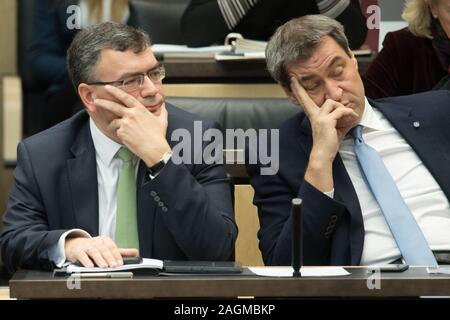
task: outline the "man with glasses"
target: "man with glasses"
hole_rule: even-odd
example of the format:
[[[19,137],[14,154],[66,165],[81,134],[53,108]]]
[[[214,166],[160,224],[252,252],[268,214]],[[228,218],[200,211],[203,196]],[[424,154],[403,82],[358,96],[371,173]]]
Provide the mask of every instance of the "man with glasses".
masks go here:
[[[60,124],[21,142],[18,147],[18,159],[14,182],[4,219],[4,228],[1,239],[2,260],[10,273],[19,268],[46,269],[77,261],[86,266],[114,267],[123,264],[123,256],[140,256],[160,259],[183,260],[226,260],[231,258],[237,231],[233,218],[229,185],[222,165],[189,163],[175,164],[171,150],[175,143],[169,139],[176,128],[188,130],[193,137],[195,116],[165,103],[162,82],[165,72],[152,53],[148,36],[141,31],[128,26],[114,23],[102,23],[79,32],[68,50],[68,69],[73,83],[86,109]],[[203,129],[214,128],[215,124],[203,120]],[[192,149],[192,156],[204,150]]]

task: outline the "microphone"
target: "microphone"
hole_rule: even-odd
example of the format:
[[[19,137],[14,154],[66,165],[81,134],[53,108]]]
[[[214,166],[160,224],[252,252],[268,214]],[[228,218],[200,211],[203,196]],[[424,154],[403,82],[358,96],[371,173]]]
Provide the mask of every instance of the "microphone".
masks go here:
[[[294,198],[291,202],[292,206],[291,205],[292,225],[292,266],[294,270],[293,273],[293,277],[301,277],[300,269],[302,265],[303,261],[303,247],[301,234],[302,226],[302,218],[301,214],[302,204],[302,199],[298,198]]]

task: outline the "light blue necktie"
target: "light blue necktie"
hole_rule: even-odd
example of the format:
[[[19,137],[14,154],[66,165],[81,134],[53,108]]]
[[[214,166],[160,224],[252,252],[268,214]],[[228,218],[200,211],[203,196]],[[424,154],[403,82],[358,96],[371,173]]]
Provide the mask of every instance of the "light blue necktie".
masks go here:
[[[438,264],[423,234],[414,218],[401,195],[394,181],[377,152],[365,143],[362,137],[362,127],[358,126],[352,129],[351,133],[355,140],[354,149],[360,168],[371,191],[382,211],[386,221],[406,263],[412,265],[430,265],[437,266]]]

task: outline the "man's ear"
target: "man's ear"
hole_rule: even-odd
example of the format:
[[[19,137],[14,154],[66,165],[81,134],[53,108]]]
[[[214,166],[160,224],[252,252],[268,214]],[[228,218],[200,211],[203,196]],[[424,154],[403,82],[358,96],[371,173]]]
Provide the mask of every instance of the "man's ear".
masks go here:
[[[95,112],[96,108],[94,104],[95,95],[90,86],[84,83],[81,83],[78,87],[78,93],[83,103],[90,112]]]
[[[288,97],[292,104],[300,105],[299,104],[297,100],[297,99],[291,89],[283,85],[281,85],[282,88]]]

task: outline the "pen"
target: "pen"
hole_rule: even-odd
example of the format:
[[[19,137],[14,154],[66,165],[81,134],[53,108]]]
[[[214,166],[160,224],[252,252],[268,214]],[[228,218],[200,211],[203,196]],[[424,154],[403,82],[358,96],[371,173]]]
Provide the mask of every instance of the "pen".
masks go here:
[[[94,272],[90,273],[79,273],[75,275],[81,278],[133,278],[133,273],[131,272]]]

